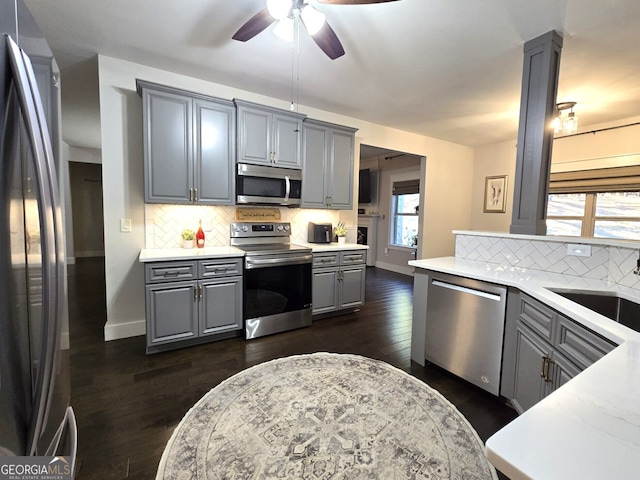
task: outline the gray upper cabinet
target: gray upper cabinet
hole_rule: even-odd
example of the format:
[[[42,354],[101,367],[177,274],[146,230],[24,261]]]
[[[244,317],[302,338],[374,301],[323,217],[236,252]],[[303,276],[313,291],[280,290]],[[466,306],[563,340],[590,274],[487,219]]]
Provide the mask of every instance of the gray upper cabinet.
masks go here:
[[[145,203],[230,205],[235,203],[235,108],[232,102],[146,82],[138,81],[138,87],[143,99],[143,129],[144,143]]]
[[[235,103],[237,107],[237,127],[238,131],[237,140],[237,161],[241,163],[274,166],[297,169],[301,169],[301,161],[300,156],[302,121],[305,116],[297,113],[268,107],[235,99]]]
[[[353,205],[353,189],[355,129],[306,118],[303,124],[303,170],[302,199],[301,206],[307,208],[351,209]]]

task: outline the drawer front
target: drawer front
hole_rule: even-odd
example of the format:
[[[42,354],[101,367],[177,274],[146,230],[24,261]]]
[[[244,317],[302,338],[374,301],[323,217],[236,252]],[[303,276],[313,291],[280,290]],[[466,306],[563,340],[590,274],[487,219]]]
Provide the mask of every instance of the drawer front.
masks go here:
[[[335,266],[339,266],[339,257],[338,253],[325,253],[321,254],[313,254],[313,268],[318,268]]]
[[[521,295],[520,314],[519,316],[522,322],[528,326],[541,336],[546,339],[551,343],[553,340],[553,326],[556,313],[545,305],[523,294]]]
[[[198,266],[198,273],[200,279],[242,275],[242,258],[234,258],[232,259],[200,260]]]
[[[188,262],[161,262],[145,263],[145,283],[157,283],[171,281],[193,280],[197,279],[197,270],[195,261]]]
[[[340,264],[342,265],[361,264],[365,263],[366,259],[366,253],[365,249],[360,251],[346,251],[340,252]]]
[[[556,337],[556,348],[560,351],[578,366],[585,369],[611,351],[617,346],[582,326],[558,314],[558,325]]]

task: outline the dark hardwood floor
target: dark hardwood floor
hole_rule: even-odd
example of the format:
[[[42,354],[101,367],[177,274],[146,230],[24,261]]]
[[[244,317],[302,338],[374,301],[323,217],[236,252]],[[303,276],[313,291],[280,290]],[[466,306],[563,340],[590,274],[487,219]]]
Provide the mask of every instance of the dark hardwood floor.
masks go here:
[[[209,390],[228,377],[250,366],[279,357],[322,351],[357,354],[385,361],[421,379],[439,391],[463,413],[484,440],[516,416],[515,412],[495,397],[433,366],[425,368],[410,361],[410,350],[413,286],[411,277],[373,268],[367,268],[366,304],[359,312],[317,321],[310,327],[249,341],[237,338],[146,356],[144,336],[108,342],[103,341],[103,328],[106,321],[104,267],[103,259],[78,259],[76,265],[69,265],[69,300],[71,347],[71,402],[77,417],[79,440],[77,479],[153,479],[164,447],[173,430],[188,410]]]

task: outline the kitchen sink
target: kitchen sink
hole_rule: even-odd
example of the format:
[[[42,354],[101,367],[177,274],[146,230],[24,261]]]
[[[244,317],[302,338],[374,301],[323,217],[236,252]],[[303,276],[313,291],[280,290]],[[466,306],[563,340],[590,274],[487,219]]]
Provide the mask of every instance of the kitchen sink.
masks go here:
[[[640,332],[640,304],[618,296],[614,293],[604,292],[594,292],[574,291],[558,289],[550,289],[555,293],[583,306],[602,315],[634,330]]]

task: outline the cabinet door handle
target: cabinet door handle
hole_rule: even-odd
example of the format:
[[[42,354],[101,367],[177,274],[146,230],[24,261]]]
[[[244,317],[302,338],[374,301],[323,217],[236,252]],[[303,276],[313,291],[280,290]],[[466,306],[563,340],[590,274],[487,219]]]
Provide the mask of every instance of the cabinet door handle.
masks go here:
[[[198,300],[198,285],[195,285],[194,288],[194,301],[197,302]]]
[[[542,363],[541,378],[543,378],[545,382],[550,382],[551,380],[549,376],[550,372],[550,367],[552,362],[550,358],[547,356],[543,356],[542,360],[544,361]]]
[[[193,200],[195,203],[198,199],[198,190],[199,189],[195,188],[192,190],[194,191]]]
[[[179,271],[175,270],[177,271],[165,271],[163,274],[164,277],[175,277],[179,275]]]

